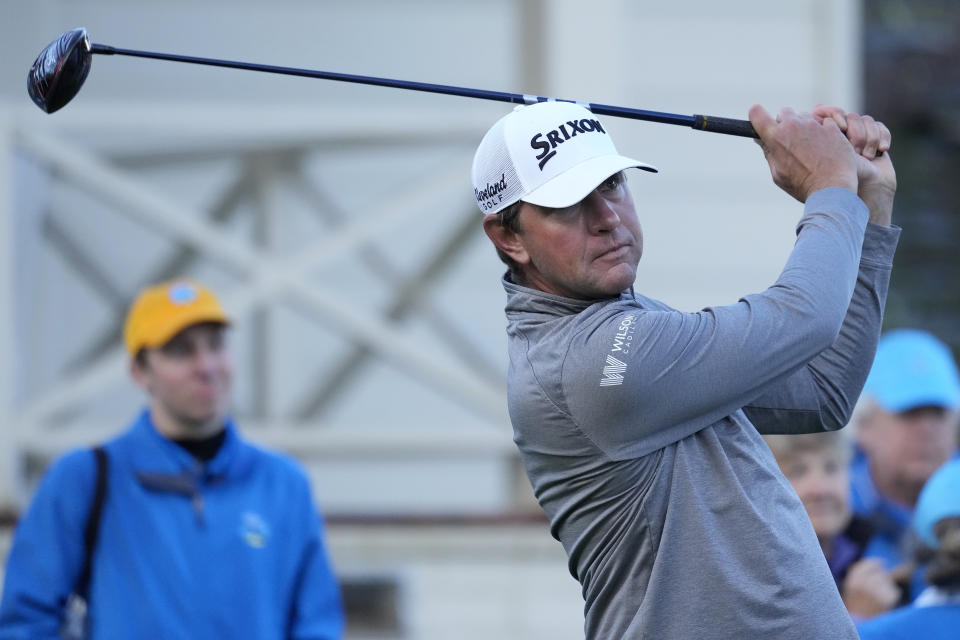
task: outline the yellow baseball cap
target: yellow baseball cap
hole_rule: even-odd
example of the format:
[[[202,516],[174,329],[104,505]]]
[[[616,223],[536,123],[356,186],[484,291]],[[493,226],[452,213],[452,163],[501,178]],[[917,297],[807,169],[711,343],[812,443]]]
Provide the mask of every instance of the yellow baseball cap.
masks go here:
[[[141,291],[132,304],[124,325],[124,342],[129,354],[133,357],[143,348],[156,348],[164,345],[178,333],[189,326],[206,322],[230,323],[217,299],[210,289],[195,281],[187,279],[177,279],[152,286]]]

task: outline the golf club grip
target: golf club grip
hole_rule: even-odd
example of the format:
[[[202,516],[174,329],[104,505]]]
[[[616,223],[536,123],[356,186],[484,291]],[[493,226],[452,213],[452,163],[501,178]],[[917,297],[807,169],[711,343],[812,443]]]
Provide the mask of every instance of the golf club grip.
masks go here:
[[[747,120],[743,120],[694,114],[694,119],[693,128],[701,130],[745,137],[755,138],[759,138],[751,123]]]

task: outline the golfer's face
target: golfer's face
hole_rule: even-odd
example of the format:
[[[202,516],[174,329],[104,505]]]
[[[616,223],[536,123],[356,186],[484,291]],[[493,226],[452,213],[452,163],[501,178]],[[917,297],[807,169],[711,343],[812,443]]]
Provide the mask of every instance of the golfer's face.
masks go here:
[[[642,231],[623,173],[611,177],[577,204],[559,210],[524,203],[519,213],[520,233],[519,238],[526,252],[528,260],[524,267],[525,284],[546,292],[572,298],[589,300],[615,297],[634,283],[638,263],[642,253]]]

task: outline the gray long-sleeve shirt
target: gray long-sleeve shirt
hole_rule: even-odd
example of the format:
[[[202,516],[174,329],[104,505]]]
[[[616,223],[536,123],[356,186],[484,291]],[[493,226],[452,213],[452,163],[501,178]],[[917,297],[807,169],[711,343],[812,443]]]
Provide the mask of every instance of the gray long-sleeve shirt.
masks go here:
[[[794,638],[798,640],[857,638],[803,507],[758,433],[799,432],[841,428],[847,421],[870,367],[879,334],[893,254],[900,230],[867,224],[867,207],[850,191],[834,187],[810,195],[797,229],[797,242],[775,285],[730,305],[685,314],[649,298],[627,294],[600,302],[574,300],[519,286],[505,279],[510,361],[508,400],[516,441],[536,496],[569,557],[569,570],[583,585],[586,636],[591,639],[642,638]]]

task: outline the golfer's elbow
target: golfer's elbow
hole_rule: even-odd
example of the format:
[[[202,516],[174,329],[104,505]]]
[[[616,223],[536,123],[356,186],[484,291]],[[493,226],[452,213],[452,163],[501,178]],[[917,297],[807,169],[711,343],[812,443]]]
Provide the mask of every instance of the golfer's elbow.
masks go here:
[[[815,312],[810,315],[808,322],[803,324],[804,332],[802,339],[809,349],[810,358],[814,357],[834,345],[839,336],[845,316],[831,313]]]

